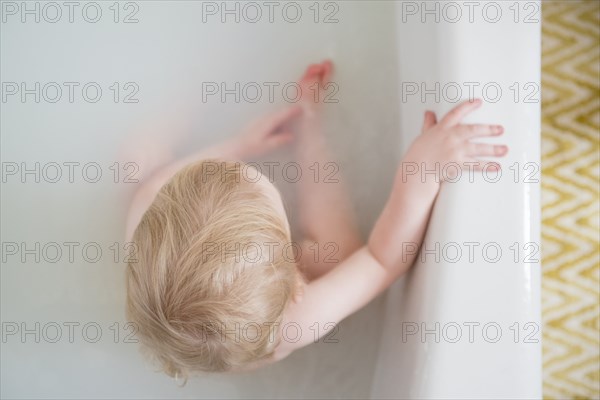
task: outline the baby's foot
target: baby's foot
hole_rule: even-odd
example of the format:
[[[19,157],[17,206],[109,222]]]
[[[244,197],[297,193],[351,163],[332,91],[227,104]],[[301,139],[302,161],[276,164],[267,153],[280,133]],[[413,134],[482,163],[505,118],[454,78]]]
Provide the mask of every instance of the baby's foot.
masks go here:
[[[333,63],[329,59],[319,64],[313,64],[309,66],[300,80],[299,83],[302,93],[301,94],[301,103],[307,110],[316,110],[319,104],[323,102],[331,86],[330,79],[333,69]]]

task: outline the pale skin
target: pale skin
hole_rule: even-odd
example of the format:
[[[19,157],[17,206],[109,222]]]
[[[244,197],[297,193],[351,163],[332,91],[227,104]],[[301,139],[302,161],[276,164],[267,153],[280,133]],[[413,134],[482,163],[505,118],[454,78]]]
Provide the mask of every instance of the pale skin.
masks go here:
[[[308,279],[284,313],[282,325],[293,321],[304,334],[296,341],[292,342],[283,337],[271,358],[251,366],[256,367],[284,358],[294,351],[314,342],[315,322],[321,337],[330,332],[339,322],[363,307],[384,291],[410,268],[417,254],[403,254],[403,243],[411,243],[419,247],[423,240],[431,210],[444,178],[430,176],[424,182],[419,174],[407,175],[402,173],[403,166],[410,164],[424,166],[430,171],[437,162],[441,165],[452,163],[467,167],[479,170],[485,165],[479,157],[503,157],[509,151],[506,145],[475,143],[470,139],[502,135],[503,129],[500,125],[470,124],[461,123],[466,116],[482,105],[480,99],[459,104],[438,121],[437,116],[431,111],[425,112],[422,132],[411,145],[399,167],[388,201],[369,236],[366,244],[361,241],[348,197],[341,183],[327,183],[322,180],[302,179],[298,182],[300,228],[304,237],[303,248],[315,242],[319,244],[333,242],[339,245],[334,263],[308,257],[302,259],[302,272]],[[314,90],[307,89],[316,83],[324,89],[318,93],[324,94],[333,69],[331,61],[310,65],[299,82],[305,94],[298,105],[290,107],[256,121],[235,139],[177,161],[158,171],[143,183],[134,196],[127,220],[127,238],[131,237],[144,212],[152,202],[159,189],[183,166],[202,159],[247,160],[260,156],[295,141],[296,160],[304,169],[318,161],[321,165],[332,160],[321,129],[322,97],[314,98]],[[257,183],[266,191],[286,221],[287,219],[279,192],[264,175]]]

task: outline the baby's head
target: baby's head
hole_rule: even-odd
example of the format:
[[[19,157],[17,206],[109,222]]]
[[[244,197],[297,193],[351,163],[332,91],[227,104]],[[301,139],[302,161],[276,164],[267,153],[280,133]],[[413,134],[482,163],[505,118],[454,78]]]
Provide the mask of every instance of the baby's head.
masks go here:
[[[269,357],[278,343],[277,327],[287,305],[295,294],[302,279],[295,262],[281,251],[282,245],[290,242],[290,230],[279,193],[266,177],[244,164],[215,161],[204,161],[189,166],[177,173],[160,191],[140,222],[132,238],[136,248],[136,262],[129,262],[127,269],[127,316],[138,328],[137,335],[145,349],[160,363],[167,374],[186,378],[193,371],[223,371],[240,368]]]

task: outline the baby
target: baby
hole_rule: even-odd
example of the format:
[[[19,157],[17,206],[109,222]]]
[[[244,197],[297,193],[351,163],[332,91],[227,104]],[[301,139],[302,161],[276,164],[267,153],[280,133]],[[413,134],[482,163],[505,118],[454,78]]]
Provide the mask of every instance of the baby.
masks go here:
[[[138,328],[137,337],[168,375],[186,378],[195,371],[233,371],[250,369],[279,360],[330,332],[339,322],[367,304],[407,271],[415,259],[415,252],[403,252],[402,242],[421,245],[432,207],[444,177],[414,173],[414,167],[441,171],[450,163],[482,169],[486,163],[476,157],[505,156],[507,146],[470,142],[471,138],[503,134],[503,128],[497,125],[461,124],[464,117],[482,105],[480,100],[463,102],[438,121],[434,112],[425,112],[422,133],[411,145],[398,170],[389,199],[365,244],[361,241],[348,199],[341,183],[325,179],[323,168],[331,158],[321,131],[320,116],[323,100],[332,71],[332,62],[326,61],[309,67],[299,83],[303,93],[299,104],[257,121],[235,139],[165,167],[146,180],[135,194],[127,220],[127,237],[136,244],[137,260],[127,265],[127,316]],[[305,174],[298,182],[298,227],[303,239],[299,244],[292,243],[290,228],[280,194],[269,179],[244,161],[255,159],[293,141],[297,160]],[[314,174],[315,166],[322,170],[318,180]],[[290,247],[295,249],[296,257],[290,257]],[[402,169],[411,164],[411,174]]]

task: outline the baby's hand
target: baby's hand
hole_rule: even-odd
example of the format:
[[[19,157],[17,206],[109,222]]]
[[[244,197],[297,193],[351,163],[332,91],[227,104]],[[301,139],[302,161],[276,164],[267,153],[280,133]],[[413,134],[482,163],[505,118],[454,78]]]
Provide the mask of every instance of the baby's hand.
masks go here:
[[[477,109],[483,103],[479,98],[473,101],[466,101],[451,110],[438,123],[435,113],[428,110],[425,114],[422,132],[415,140],[410,147],[402,163],[416,164],[419,168],[427,168],[427,171],[448,171],[438,176],[438,182],[453,177],[451,173],[456,170],[455,165],[463,169],[481,170],[485,167],[491,169],[500,169],[500,163],[488,163],[481,161],[476,157],[486,156],[501,157],[507,154],[508,147],[504,145],[496,145],[470,142],[470,139],[477,137],[496,136],[503,134],[503,127],[499,125],[473,124],[464,124],[460,123],[467,115]]]
[[[319,105],[326,96],[329,82],[333,67],[332,61],[325,61],[319,64],[313,64],[309,66],[299,82],[301,97],[297,104],[288,107],[276,113],[265,116],[249,124],[240,135],[235,138],[233,145],[242,159],[248,159],[260,157],[290,142],[294,139],[295,122],[303,115],[306,117],[315,116]]]
[[[235,147],[239,150],[240,158],[245,159],[260,157],[292,141],[294,137],[292,129],[292,125],[296,118],[300,117],[303,112],[303,108],[298,105],[294,105],[281,110],[275,113],[267,115],[250,123],[235,139]]]

